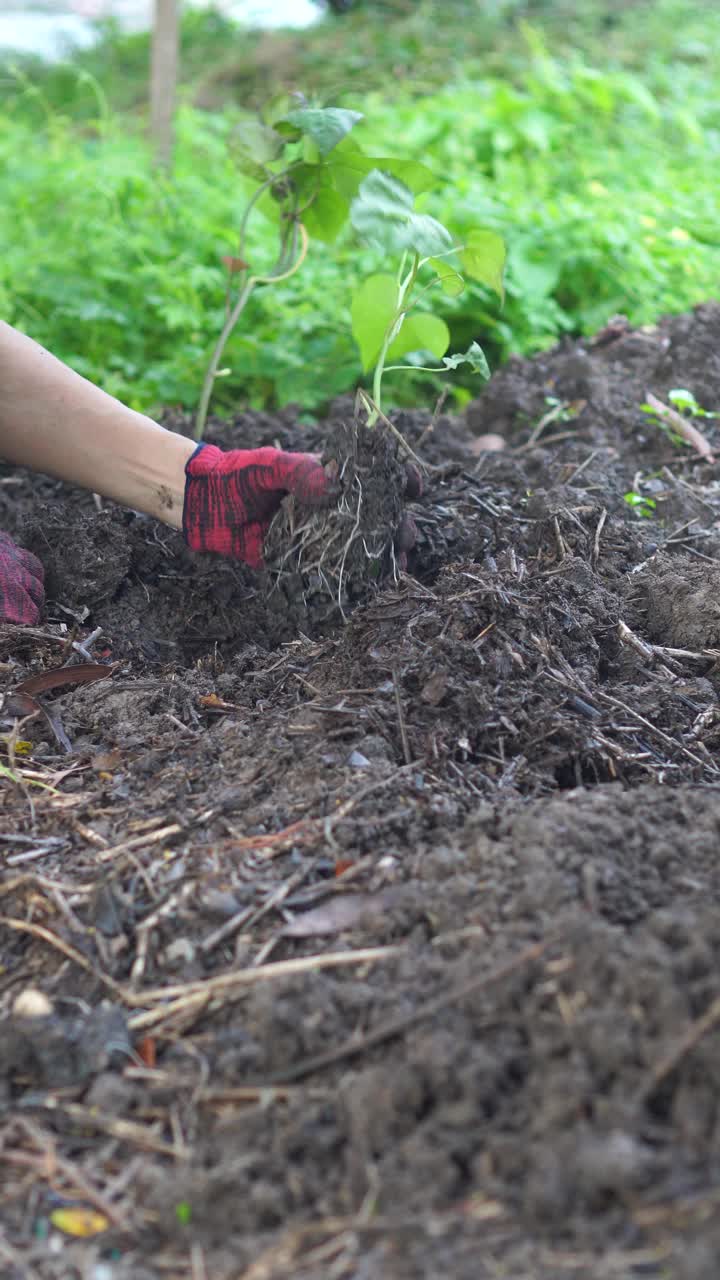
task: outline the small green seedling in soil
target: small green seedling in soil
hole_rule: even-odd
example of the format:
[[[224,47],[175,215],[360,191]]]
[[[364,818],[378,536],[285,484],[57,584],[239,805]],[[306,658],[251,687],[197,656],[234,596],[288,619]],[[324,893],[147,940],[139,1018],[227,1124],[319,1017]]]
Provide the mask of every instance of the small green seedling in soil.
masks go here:
[[[651,518],[655,515],[656,503],[654,499],[646,497],[634,490],[627,492],[624,496],[624,500],[635,512],[641,518]]]
[[[189,1201],[180,1201],[175,1206],[175,1215],[177,1220],[180,1225],[185,1226],[189,1225],[192,1219],[192,1209]]]
[[[667,409],[667,417],[663,417],[660,406],[645,402],[640,405],[641,411],[648,415],[652,422],[664,432],[675,446],[698,447],[696,440],[697,433],[690,426],[688,435],[682,435],[679,430],[672,430],[672,420],[681,428],[683,423],[678,420],[677,415],[693,418],[702,418],[713,419],[719,415],[702,408],[691,391],[683,388],[676,388],[668,392],[668,400],[676,414]]]
[[[352,299],[352,333],[359,348],[364,372],[373,371],[373,407],[367,423],[372,426],[382,412],[382,385],[384,374],[390,370],[417,369],[443,374],[466,362],[486,380],[491,374],[484,354],[477,342],[472,342],[465,353],[445,356],[451,339],[445,320],[417,307],[418,301],[434,289],[454,298],[465,290],[465,277],[473,278],[503,297],[503,275],[506,253],[503,238],[492,230],[477,228],[467,232],[459,242],[440,221],[415,209],[413,193],[401,179],[377,167],[364,178],[350,207],[351,223],[359,236],[385,253],[395,270],[371,275],[360,284]],[[417,352],[428,352],[443,364],[388,363]]]
[[[555,396],[547,395],[543,398],[548,408],[543,418],[544,425],[548,425],[552,422],[563,423],[569,422],[578,417],[585,405],[585,401],[581,400],[569,401],[564,401]]]
[[[260,119],[248,117],[236,132],[233,144],[240,172],[255,185],[242,214],[236,253],[222,256],[228,274],[225,319],[206,372],[195,422],[195,439],[202,437],[215,380],[230,371],[219,368],[225,347],[255,289],[289,280],[303,265],[311,239],[332,243],[349,220],[350,206],[365,178],[379,169],[396,177],[410,194],[422,192],[435,182],[432,173],[421,163],[390,157],[367,156],[348,135],[363,117],[356,111],[336,107],[320,108],[307,105],[300,95],[283,95],[268,106]],[[271,220],[277,231],[276,258],[267,270],[250,262],[249,227],[255,213]]]
[[[571,421],[577,417],[584,406],[584,401],[567,402],[551,395],[546,395],[544,399],[548,409],[538,420],[533,427],[527,443],[528,446],[535,444],[546,427],[554,423],[565,423]]]
[[[714,418],[718,416],[716,413],[710,412],[702,408],[698,403],[692,392],[686,389],[679,388],[669,391],[668,396],[670,403],[679,411],[688,413],[694,417]]]

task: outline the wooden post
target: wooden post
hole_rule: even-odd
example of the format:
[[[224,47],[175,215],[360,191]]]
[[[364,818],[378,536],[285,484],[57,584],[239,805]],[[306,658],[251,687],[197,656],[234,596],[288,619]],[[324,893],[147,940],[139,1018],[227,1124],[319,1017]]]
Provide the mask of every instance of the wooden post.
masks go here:
[[[150,89],[151,125],[151,137],[156,165],[168,169],[172,166],[174,135],[174,119],[179,59],[179,0],[155,0],[154,21],[152,43]]]

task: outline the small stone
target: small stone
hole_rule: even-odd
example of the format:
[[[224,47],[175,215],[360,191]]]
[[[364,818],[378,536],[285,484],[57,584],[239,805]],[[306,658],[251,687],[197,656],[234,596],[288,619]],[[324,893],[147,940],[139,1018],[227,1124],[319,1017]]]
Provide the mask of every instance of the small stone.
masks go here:
[[[347,763],[350,767],[357,768],[365,768],[369,767],[370,763],[369,759],[359,751],[353,750],[348,757]]]
[[[207,887],[198,903],[201,910],[209,916],[224,919],[231,918],[240,908],[240,903],[235,894],[212,887]]]
[[[385,739],[378,734],[367,734],[359,741],[358,746],[362,753],[371,761],[388,761],[388,745]]]
[[[506,447],[506,441],[504,437],[496,433],[486,433],[475,437],[470,444],[470,451],[475,455],[479,455],[485,452],[498,452],[503,451]]]
[[[164,959],[167,964],[172,966],[184,964],[191,964],[195,957],[195,948],[188,938],[178,938],[169,944],[164,953]]]
[[[27,1018],[47,1017],[53,1013],[53,1005],[47,996],[37,988],[25,988],[16,998],[13,1004],[12,1011],[16,1017]]]

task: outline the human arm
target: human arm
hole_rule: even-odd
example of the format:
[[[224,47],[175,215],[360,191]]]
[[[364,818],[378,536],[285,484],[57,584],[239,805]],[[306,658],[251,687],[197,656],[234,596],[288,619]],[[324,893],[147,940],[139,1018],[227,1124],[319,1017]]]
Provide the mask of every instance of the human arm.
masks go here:
[[[269,448],[224,451],[206,444],[197,445],[121,404],[63,364],[43,348],[8,325],[0,321],[0,457],[82,487],[154,517],[180,530],[190,548],[235,557],[255,568],[262,568],[264,535],[285,494],[292,493],[303,506],[323,506],[332,499],[336,488],[315,456]],[[40,604],[23,589],[23,609],[13,615],[3,609],[3,575],[13,591],[28,565],[9,552],[9,558],[0,556],[0,616],[23,622],[34,621]],[[397,551],[402,568],[416,535],[411,518],[405,519],[398,532]],[[415,481],[408,475],[408,497],[418,497],[421,487],[419,472]],[[42,569],[34,558],[30,568],[42,592]]]
[[[62,363],[42,347],[7,324],[0,322],[0,455],[7,460],[59,478],[157,518],[174,527],[181,528],[186,479],[185,467],[196,446],[190,440],[164,429],[143,414],[131,410]]]
[[[264,534],[285,492],[293,492],[301,502],[317,506],[329,497],[329,485],[321,466],[312,455],[288,453],[272,448],[222,451],[211,445],[200,446],[121,404],[9,325],[0,323],[0,456],[87,489],[183,530],[186,543],[195,550],[213,551],[244,560],[255,569],[261,566]]]

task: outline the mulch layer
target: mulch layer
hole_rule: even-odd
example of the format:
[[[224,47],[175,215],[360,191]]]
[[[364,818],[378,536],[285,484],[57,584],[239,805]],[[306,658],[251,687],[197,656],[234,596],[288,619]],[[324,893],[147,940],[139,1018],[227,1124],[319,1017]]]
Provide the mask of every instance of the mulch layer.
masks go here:
[[[720,418],[695,417],[699,446],[641,408],[649,392],[667,406],[672,389],[687,388],[707,413],[720,413],[720,306],[709,304],[640,331],[615,322],[593,340],[567,342],[530,360],[511,359],[462,418],[398,411],[392,423],[426,465],[425,494],[409,506],[419,534],[406,569],[392,553],[326,587],[316,567],[256,575],[236,564],[190,554],[172,530],[52,482],[5,469],[0,476],[0,522],[46,564],[49,601],[42,626],[0,631],[3,716],[0,816],[0,1271],[5,1280],[453,1280],[708,1279],[720,1263],[720,476]],[[320,428],[298,427],[293,411],[212,422],[207,437],[221,444],[321,448],[352,407],[338,403]]]

